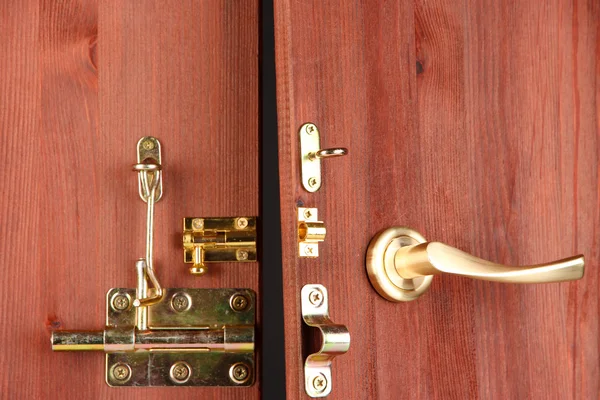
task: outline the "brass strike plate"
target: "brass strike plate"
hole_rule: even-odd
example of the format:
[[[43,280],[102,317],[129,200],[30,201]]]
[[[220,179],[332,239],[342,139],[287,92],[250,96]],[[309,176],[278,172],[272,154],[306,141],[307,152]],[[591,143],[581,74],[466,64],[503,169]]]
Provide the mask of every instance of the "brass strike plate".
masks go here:
[[[111,386],[136,386],[140,387],[183,386],[251,386],[255,379],[254,340],[255,308],[255,293],[249,289],[204,289],[170,288],[165,290],[164,300],[148,308],[148,333],[139,332],[135,335],[155,336],[145,344],[148,348],[137,348],[144,339],[136,338],[136,351],[111,352],[106,354],[106,382]],[[131,306],[121,312],[112,305],[116,296],[135,298],[136,290],[129,288],[113,288],[107,294],[107,330],[136,326],[136,308]],[[187,339],[185,350],[178,351],[181,339]],[[185,338],[176,333],[183,331],[187,332]]]
[[[184,262],[194,264],[190,269],[191,274],[201,275],[207,272],[206,263],[227,262],[253,262],[257,260],[256,243],[256,217],[205,218],[195,217],[183,219],[183,236]]]

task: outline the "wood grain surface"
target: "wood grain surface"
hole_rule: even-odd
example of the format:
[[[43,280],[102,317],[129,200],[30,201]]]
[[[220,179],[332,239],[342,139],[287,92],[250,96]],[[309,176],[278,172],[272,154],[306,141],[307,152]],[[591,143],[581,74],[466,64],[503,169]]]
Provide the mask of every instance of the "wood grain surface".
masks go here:
[[[3,193],[0,199],[0,263],[2,267],[1,310],[3,321],[0,331],[1,398],[12,399],[150,399],[157,398],[258,399],[259,383],[250,388],[131,388],[111,389],[104,383],[104,356],[100,353],[52,353],[49,338],[53,329],[102,329],[105,318],[105,294],[110,287],[135,287],[134,261],[144,255],[146,206],[137,194],[137,178],[130,168],[136,161],[136,143],[141,136],[154,135],[163,143],[164,197],[155,207],[155,261],[158,277],[164,287],[248,287],[258,290],[258,263],[242,265],[224,264],[213,265],[208,276],[197,278],[190,275],[182,261],[181,217],[258,215],[258,1],[199,1],[188,0],[103,2],[81,0],[41,1],[24,0],[0,2],[0,149],[3,165],[0,171]]]
[[[304,398],[303,365],[309,336],[301,337],[300,291],[303,285],[317,282],[328,287],[332,320],[349,326],[352,342],[348,353],[333,361],[333,399],[523,399],[597,399],[600,395],[599,309],[600,213],[600,135],[598,95],[600,91],[600,3],[592,1],[421,0],[415,1],[309,1],[275,0],[275,17],[287,373],[287,393],[289,399]],[[586,274],[579,282],[537,285],[510,285],[445,276],[435,277],[429,292],[413,303],[390,303],[379,296],[369,284],[364,265],[367,244],[379,230],[395,225],[409,225],[431,240],[441,241],[492,261],[518,265],[548,261],[580,253],[586,254]],[[299,172],[298,128],[308,121],[318,124],[322,147],[347,146],[351,155],[324,163],[323,187],[312,195],[302,189]],[[297,258],[296,206],[317,207],[328,231],[318,259]]]

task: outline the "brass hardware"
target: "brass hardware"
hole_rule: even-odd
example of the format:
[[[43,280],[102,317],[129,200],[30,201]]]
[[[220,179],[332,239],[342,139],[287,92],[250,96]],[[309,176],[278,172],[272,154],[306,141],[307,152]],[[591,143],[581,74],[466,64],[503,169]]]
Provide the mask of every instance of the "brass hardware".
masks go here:
[[[56,351],[104,351],[106,355],[105,379],[109,386],[249,386],[253,384],[254,350],[255,294],[251,289],[209,289],[161,288],[152,269],[152,255],[154,204],[161,197],[158,191],[161,186],[160,143],[154,137],[141,138],[138,144],[138,162],[133,169],[139,173],[140,196],[148,203],[146,245],[146,258],[138,260],[135,265],[137,276],[137,289],[127,288],[111,288],[106,295],[106,326],[104,330],[94,331],[53,331],[51,339],[52,349]],[[237,230],[239,236],[233,235],[234,240],[255,227],[255,219],[231,218],[229,226]],[[154,288],[148,288],[149,280]]]
[[[138,163],[133,166],[133,170],[138,172],[138,179],[139,193],[142,200],[147,203],[146,240],[146,256],[143,263],[138,263],[135,265],[143,270],[138,272],[138,291],[137,296],[133,303],[135,307],[147,306],[154,304],[162,299],[163,293],[162,289],[155,275],[153,265],[153,241],[154,219],[154,205],[162,196],[162,181],[161,148],[160,143],[156,138],[148,136],[140,139],[137,146],[137,157]],[[153,289],[148,289],[148,279],[153,284]],[[140,314],[146,313],[143,308]],[[142,322],[144,317],[140,317]]]
[[[309,326],[318,328],[322,336],[321,347],[319,351],[308,356],[306,360],[304,369],[305,377],[305,391],[311,397],[324,397],[330,394],[332,388],[331,365],[334,358],[347,352],[350,345],[350,335],[346,326],[333,323],[329,317],[328,306],[328,295],[327,290],[324,286],[317,284],[304,285],[301,291],[301,303],[303,320]]]
[[[379,294],[390,301],[410,301],[416,299],[428,289],[434,275],[444,273],[491,281],[514,283],[540,283],[568,281],[582,279],[584,272],[584,256],[580,255],[544,264],[517,267],[498,264],[478,258],[455,248],[438,242],[427,242],[424,237],[414,230],[404,227],[393,227],[382,231],[372,239],[367,252],[366,266],[370,281]]]
[[[256,245],[256,217],[218,218],[196,218],[183,218],[183,236],[184,262],[194,264],[189,270],[192,274],[203,275],[208,271],[206,263],[225,262],[252,262],[257,260]]]
[[[321,159],[331,158],[348,155],[348,150],[345,148],[340,148],[320,149],[320,134],[318,128],[313,123],[307,123],[301,126],[299,133],[300,139],[300,154],[302,182],[304,189],[310,192],[315,192],[320,189],[322,183],[321,174]]]
[[[314,258],[319,256],[319,242],[325,241],[326,231],[325,225],[322,221],[318,221],[318,210],[315,208],[308,208],[298,207],[298,236],[299,244],[298,253],[300,257],[307,257]]]
[[[249,379],[250,375],[248,366],[243,363],[238,363],[231,366],[229,372],[230,378],[234,383],[239,384],[243,384]]]
[[[148,176],[146,172],[152,172],[159,171],[162,164],[161,151],[161,147],[160,142],[156,138],[149,136],[140,138],[137,144],[137,164],[133,166],[135,170],[140,172],[139,176],[138,185],[139,194],[143,201],[147,202],[149,192],[148,191]],[[157,174],[157,185],[155,195],[155,202],[158,202],[162,197],[163,190],[162,181],[160,178],[160,171]]]
[[[106,352],[106,382],[111,386],[250,386],[253,382],[251,370],[254,366],[254,333],[255,293],[248,289],[197,289],[167,288],[163,301],[147,307],[147,330],[141,330],[136,325],[140,308],[131,307],[123,311],[116,311],[110,305],[111,299],[121,295],[134,297],[136,289],[116,288],[107,292],[107,311],[106,327],[104,331],[55,331],[52,335],[52,349],[56,351],[72,351],[93,350]],[[187,297],[191,306],[187,311],[179,312],[174,311],[170,300],[182,295]],[[242,295],[247,301],[246,309],[232,313],[229,308],[230,299],[236,295]],[[236,365],[245,365],[246,378],[234,380],[228,371]],[[239,377],[241,373],[233,375]]]

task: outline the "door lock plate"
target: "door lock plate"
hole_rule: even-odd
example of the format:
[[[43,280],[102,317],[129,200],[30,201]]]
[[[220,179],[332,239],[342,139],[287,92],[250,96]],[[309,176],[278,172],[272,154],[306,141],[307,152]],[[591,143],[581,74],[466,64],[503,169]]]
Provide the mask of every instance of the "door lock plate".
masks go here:
[[[255,373],[254,349],[255,293],[249,289],[202,289],[174,288],[164,289],[163,301],[147,307],[147,330],[136,329],[139,308],[133,306],[130,300],[135,298],[137,290],[129,288],[114,288],[107,292],[107,317],[105,330],[93,332],[55,331],[52,336],[53,350],[102,350],[106,352],[106,382],[111,386],[136,386],[140,387],[173,386],[249,386],[253,384]]]
[[[190,269],[191,274],[202,275],[207,272],[206,263],[227,262],[253,262],[257,260],[256,243],[256,217],[207,218],[183,218],[183,236],[184,262],[194,264]]]

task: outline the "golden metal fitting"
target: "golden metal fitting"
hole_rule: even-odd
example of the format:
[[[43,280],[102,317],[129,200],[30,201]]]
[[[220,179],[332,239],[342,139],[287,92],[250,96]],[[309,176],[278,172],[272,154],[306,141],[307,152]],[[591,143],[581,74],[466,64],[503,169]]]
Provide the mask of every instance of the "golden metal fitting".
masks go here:
[[[548,263],[528,266],[509,266],[495,263],[478,258],[455,248],[438,242],[428,242],[417,232],[407,227],[393,227],[380,232],[372,239],[367,252],[366,266],[370,281],[379,294],[390,301],[410,301],[417,298],[428,289],[434,275],[445,273],[483,280],[512,283],[540,283],[568,281],[582,279],[584,272],[584,256],[580,255]]]

